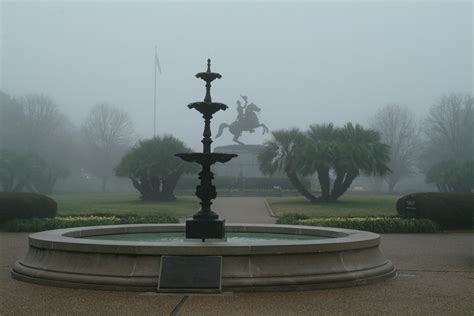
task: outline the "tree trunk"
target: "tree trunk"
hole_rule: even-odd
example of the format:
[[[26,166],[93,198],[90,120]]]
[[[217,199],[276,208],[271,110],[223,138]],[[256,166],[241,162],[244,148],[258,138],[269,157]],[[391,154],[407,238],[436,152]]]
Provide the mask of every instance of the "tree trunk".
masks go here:
[[[334,201],[335,201],[348,190],[353,181],[356,177],[356,175],[351,174],[347,174],[344,181],[341,186],[340,189],[340,191],[335,194],[334,197]]]
[[[443,190],[441,184],[437,183],[436,184],[437,188],[439,192],[443,192]]]
[[[318,200],[325,202],[330,200],[330,184],[329,169],[327,168],[322,168],[318,170],[317,169],[318,179],[320,184],[321,190],[321,196]]]
[[[163,181],[162,190],[162,194],[164,199],[169,200],[176,200],[174,193],[175,188],[178,181],[181,175],[181,173],[179,172],[175,172],[168,177]]]
[[[330,197],[330,201],[336,201],[339,196],[342,195],[342,184],[347,174],[346,172],[338,171],[336,169],[336,178],[333,185],[332,191]]]
[[[388,185],[388,193],[393,193],[394,188],[396,184],[396,182],[395,182],[390,179],[389,178]]]
[[[352,183],[353,181],[357,176],[357,174],[343,172],[341,176],[340,172],[337,176],[333,189],[331,193],[331,201],[335,202],[336,200],[346,192]]]
[[[18,181],[18,183],[12,188],[12,192],[21,192],[26,185],[27,185],[29,180],[25,178]]]
[[[321,200],[315,196],[302,184],[297,175],[295,172],[286,171],[286,173],[290,181],[295,188],[300,193],[311,202],[317,202]]]
[[[392,175],[388,177],[387,181],[388,187],[388,192],[391,193],[392,193],[396,185],[399,181],[401,176],[392,174]]]

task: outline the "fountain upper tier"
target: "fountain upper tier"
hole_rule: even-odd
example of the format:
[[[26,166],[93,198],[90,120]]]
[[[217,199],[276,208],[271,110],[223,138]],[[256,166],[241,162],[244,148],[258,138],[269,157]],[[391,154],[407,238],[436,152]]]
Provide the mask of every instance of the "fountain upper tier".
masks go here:
[[[210,94],[211,82],[215,80],[215,79],[219,79],[223,77],[218,73],[211,72],[210,65],[211,65],[211,61],[209,58],[207,61],[207,71],[196,74],[196,78],[200,78],[206,82],[206,94],[204,100],[204,102],[212,102],[212,99]],[[224,105],[226,108],[228,107]]]

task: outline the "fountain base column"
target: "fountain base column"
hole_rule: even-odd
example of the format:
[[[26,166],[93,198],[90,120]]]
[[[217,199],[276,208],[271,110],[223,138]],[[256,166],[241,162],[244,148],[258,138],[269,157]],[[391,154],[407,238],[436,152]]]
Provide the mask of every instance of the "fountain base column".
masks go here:
[[[186,239],[203,239],[201,240],[210,239],[225,239],[225,220],[219,219],[211,219],[213,220],[205,219],[191,219],[186,221]]]

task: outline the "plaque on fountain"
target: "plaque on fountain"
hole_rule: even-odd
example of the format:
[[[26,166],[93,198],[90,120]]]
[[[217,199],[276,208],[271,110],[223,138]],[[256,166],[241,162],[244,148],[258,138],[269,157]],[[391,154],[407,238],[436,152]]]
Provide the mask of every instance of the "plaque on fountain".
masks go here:
[[[222,256],[162,256],[159,281],[158,286],[158,291],[168,292],[193,291],[198,291],[219,292],[221,289],[221,280],[222,260]]]

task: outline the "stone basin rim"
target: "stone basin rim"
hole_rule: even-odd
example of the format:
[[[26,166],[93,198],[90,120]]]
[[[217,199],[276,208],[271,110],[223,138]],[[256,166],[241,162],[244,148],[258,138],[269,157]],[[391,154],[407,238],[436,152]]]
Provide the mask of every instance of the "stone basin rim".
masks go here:
[[[332,238],[309,240],[272,240],[245,242],[234,242],[210,241],[206,242],[196,241],[175,242],[169,241],[133,241],[89,239],[79,238],[100,235],[132,233],[184,232],[185,224],[134,224],[93,226],[69,228],[46,231],[30,234],[29,239],[30,245],[36,248],[97,253],[124,253],[137,254],[210,255],[274,253],[276,251],[281,254],[288,253],[305,253],[309,251],[329,252],[359,249],[378,246],[380,242],[380,236],[374,233],[363,231],[335,228],[293,225],[257,224],[234,224],[226,224],[226,232],[274,233],[314,235]]]

